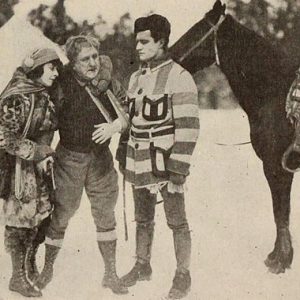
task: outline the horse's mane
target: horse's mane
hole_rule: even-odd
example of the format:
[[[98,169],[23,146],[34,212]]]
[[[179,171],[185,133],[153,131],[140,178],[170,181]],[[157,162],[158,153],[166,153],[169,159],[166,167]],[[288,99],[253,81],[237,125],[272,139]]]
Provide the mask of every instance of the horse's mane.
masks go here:
[[[237,96],[242,103],[245,97],[250,96],[259,106],[263,103],[276,100],[276,98],[284,99],[290,85],[295,76],[296,66],[293,66],[292,61],[279,45],[273,44],[265,38],[259,35],[238,22],[230,15],[226,15],[226,19],[218,31],[218,39],[220,43],[220,51],[222,58],[221,69],[225,74],[236,96]]]
[[[185,51],[191,47],[192,47],[197,43],[197,39],[205,34],[201,29],[202,26],[206,24],[206,21],[203,19],[199,21],[194,25],[175,42],[169,49],[170,53],[175,60],[177,60],[183,55]]]
[[[258,63],[262,63],[262,66],[266,66],[268,70],[278,70],[278,68],[282,68],[281,72],[282,71],[288,71],[296,67],[292,65],[292,61],[282,47],[278,44],[272,43],[267,39],[256,33],[255,31],[251,30],[237,21],[230,15],[228,14],[225,22],[224,27],[228,27],[224,30],[229,30],[229,32],[233,32],[237,45],[240,46],[241,52],[248,58],[254,58]],[[245,64],[247,61],[244,61]]]

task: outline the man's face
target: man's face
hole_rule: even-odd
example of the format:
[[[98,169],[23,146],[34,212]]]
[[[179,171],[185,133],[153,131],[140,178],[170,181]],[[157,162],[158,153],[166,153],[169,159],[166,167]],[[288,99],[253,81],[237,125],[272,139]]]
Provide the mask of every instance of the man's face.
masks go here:
[[[74,63],[73,69],[77,74],[79,78],[85,80],[85,81],[89,81],[95,78],[99,71],[100,67],[99,55],[97,50],[93,47],[83,47],[79,53]]]
[[[138,32],[136,36],[136,49],[138,53],[140,61],[143,62],[148,62],[156,58],[162,48],[162,44],[161,40],[155,42],[151,34],[150,30],[145,30],[147,31]]]

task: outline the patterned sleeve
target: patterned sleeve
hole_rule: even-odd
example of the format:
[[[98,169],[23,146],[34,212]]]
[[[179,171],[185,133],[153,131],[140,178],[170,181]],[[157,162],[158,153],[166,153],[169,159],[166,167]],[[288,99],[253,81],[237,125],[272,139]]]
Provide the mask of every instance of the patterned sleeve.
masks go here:
[[[23,128],[26,122],[28,114],[26,111],[26,106],[29,107],[29,99],[24,96],[20,95],[16,95],[8,98],[3,99],[0,104],[0,149],[5,149],[8,153],[12,155],[17,156],[25,160],[39,160],[44,158],[48,155],[49,149],[38,145],[34,142],[28,139],[22,137]]]
[[[183,70],[177,80],[177,84],[174,88],[174,93],[172,97],[173,116],[175,125],[175,140],[170,157],[167,164],[167,170],[179,174],[187,176],[189,174],[190,160],[198,138],[199,132],[199,118],[198,97],[197,88],[191,75],[187,71]]]

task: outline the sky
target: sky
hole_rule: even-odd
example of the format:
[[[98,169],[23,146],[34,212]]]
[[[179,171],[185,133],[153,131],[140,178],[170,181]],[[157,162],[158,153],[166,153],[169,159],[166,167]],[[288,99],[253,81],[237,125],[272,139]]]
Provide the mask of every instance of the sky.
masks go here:
[[[90,22],[94,22],[97,16],[101,15],[108,25],[112,25],[125,13],[129,12],[133,19],[147,14],[151,11],[164,15],[168,18],[172,25],[172,30],[170,39],[170,43],[174,42],[194,24],[203,17],[204,14],[212,7],[215,0],[188,0],[184,1],[180,0],[155,0],[151,1],[147,0],[87,0],[83,1],[79,0],[66,0],[65,3],[67,14],[71,16],[76,22],[80,22],[86,19]],[[34,8],[39,6],[42,3],[52,5],[56,3],[56,0],[21,0],[19,5],[16,6],[15,11],[17,15],[24,15]]]
[[[170,44],[174,42],[202,17],[213,5],[215,0],[146,0],[66,0],[65,5],[67,12],[76,22],[80,22],[86,19],[92,23],[98,15],[101,15],[108,25],[112,25],[125,13],[129,12],[133,19],[147,14],[151,11],[164,15],[168,18],[172,26],[172,30],[170,38]],[[55,4],[57,0],[21,0],[20,3],[15,10],[17,15],[24,15],[32,9],[39,6],[42,3],[50,5]],[[275,5],[281,0],[270,0],[270,3]],[[226,0],[222,1],[226,4]]]

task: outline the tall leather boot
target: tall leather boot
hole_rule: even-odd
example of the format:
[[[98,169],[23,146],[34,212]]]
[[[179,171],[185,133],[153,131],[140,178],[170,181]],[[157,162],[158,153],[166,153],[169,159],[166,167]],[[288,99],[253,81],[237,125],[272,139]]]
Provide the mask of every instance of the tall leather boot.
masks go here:
[[[48,283],[52,280],[53,276],[53,266],[56,258],[60,249],[60,247],[52,246],[54,245],[45,244],[45,262],[44,267],[40,275],[37,279],[35,283],[36,286],[40,289],[41,289],[45,288]]]
[[[128,273],[121,278],[123,284],[128,287],[135,285],[138,281],[151,280],[152,270],[150,263],[152,244],[153,240],[154,230],[154,222],[146,224],[137,224],[136,231],[136,252],[137,260],[134,266],[129,273]]]
[[[186,296],[190,290],[191,284],[191,279],[189,270],[191,253],[191,239],[190,232],[188,226],[178,229],[173,229],[173,234],[175,253],[176,258],[177,262],[177,269],[173,281],[173,283],[168,295],[169,299],[180,299]]]
[[[112,240],[114,241],[98,241],[98,246],[103,258],[105,266],[105,271],[104,276],[102,282],[102,286],[108,288],[109,288],[116,294],[126,294],[128,293],[128,289],[123,285],[122,284],[119,278],[116,273],[116,240]]]
[[[35,282],[39,276],[40,275],[36,264],[36,256],[39,246],[39,244],[33,243],[27,249],[25,265],[27,274],[27,278],[32,282]]]
[[[25,267],[25,263],[26,249],[24,245],[20,244],[17,246],[15,246],[15,248],[11,250],[11,255],[13,272],[9,284],[9,289],[12,291],[17,292],[22,295],[26,297],[41,297],[42,293],[41,292],[36,290],[29,282],[26,277]]]

